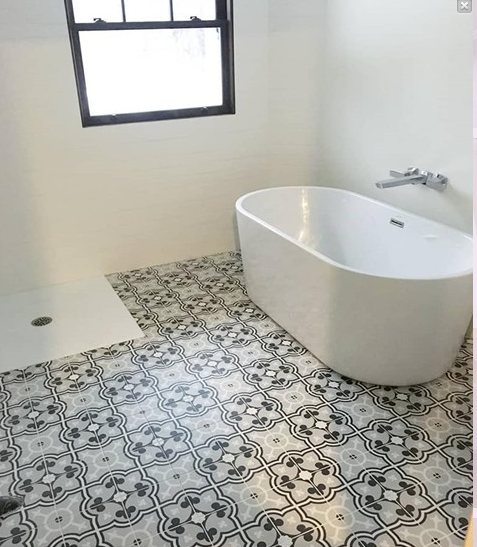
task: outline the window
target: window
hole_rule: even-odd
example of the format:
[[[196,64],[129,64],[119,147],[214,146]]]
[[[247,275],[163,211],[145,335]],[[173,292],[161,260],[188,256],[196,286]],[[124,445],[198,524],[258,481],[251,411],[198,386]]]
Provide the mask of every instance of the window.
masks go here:
[[[232,0],[65,0],[66,10],[83,126],[88,126],[227,114],[235,113],[233,71]]]

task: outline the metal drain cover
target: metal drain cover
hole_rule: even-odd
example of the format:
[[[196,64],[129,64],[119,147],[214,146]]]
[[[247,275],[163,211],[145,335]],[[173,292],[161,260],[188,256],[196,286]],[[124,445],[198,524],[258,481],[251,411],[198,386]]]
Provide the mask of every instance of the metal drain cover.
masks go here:
[[[51,323],[54,320],[50,317],[46,316],[42,316],[35,319],[31,321],[31,325],[36,327],[40,327],[45,326]]]

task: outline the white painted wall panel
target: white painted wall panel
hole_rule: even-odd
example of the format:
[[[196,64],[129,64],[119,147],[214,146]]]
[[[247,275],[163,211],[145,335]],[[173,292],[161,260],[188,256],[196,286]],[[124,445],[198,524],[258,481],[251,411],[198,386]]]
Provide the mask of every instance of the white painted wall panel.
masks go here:
[[[326,0],[272,0],[270,4],[269,27],[269,73],[270,107],[269,141],[270,183],[275,186],[288,185],[319,184],[318,174],[321,163],[321,149],[323,136],[321,130],[321,108],[323,88],[323,63],[324,59]]]
[[[457,13],[456,2],[444,0],[332,0],[328,2],[326,28],[326,67],[324,75],[323,175],[321,181],[328,185],[349,189],[470,232],[472,228],[472,155],[471,132],[472,106],[472,15]],[[449,187],[444,193],[413,186],[382,190],[375,188],[375,182],[388,177],[389,169],[405,169],[408,165],[443,173],[449,177]]]
[[[234,201],[240,194],[268,186],[295,184],[329,185],[349,189],[469,231],[471,227],[472,172],[470,134],[471,104],[471,16],[457,14],[454,2],[439,0],[235,0],[235,28],[237,115],[230,116],[82,129],[62,0],[3,0],[0,7],[0,294],[216,252],[235,247]],[[404,168],[411,164],[441,171],[450,177],[450,187],[442,194],[425,188],[405,187],[389,190],[376,190],[375,181],[387,177],[389,168]]]
[[[63,0],[4,0],[0,5],[0,251],[0,294],[74,280],[105,273],[223,251],[235,247],[233,209],[236,197],[267,184],[268,61],[268,0],[239,0],[235,6],[235,42],[237,114],[233,116],[154,122],[105,127],[81,128]]]

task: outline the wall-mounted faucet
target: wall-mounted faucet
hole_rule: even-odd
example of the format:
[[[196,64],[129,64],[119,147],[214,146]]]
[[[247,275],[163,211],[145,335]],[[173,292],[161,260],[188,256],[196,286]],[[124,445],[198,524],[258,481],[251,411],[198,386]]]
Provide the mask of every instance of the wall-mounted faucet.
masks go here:
[[[421,184],[439,191],[443,191],[447,187],[448,178],[440,174],[422,170],[412,167],[410,167],[403,173],[391,170],[390,174],[393,178],[384,180],[376,183],[377,187],[382,189],[405,185],[412,184]]]

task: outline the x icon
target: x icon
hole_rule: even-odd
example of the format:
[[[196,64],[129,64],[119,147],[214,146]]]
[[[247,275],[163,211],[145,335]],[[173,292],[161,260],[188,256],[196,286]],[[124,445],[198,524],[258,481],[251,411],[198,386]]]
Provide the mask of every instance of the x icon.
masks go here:
[[[460,9],[463,10],[468,10],[469,8],[469,1],[460,1]]]

